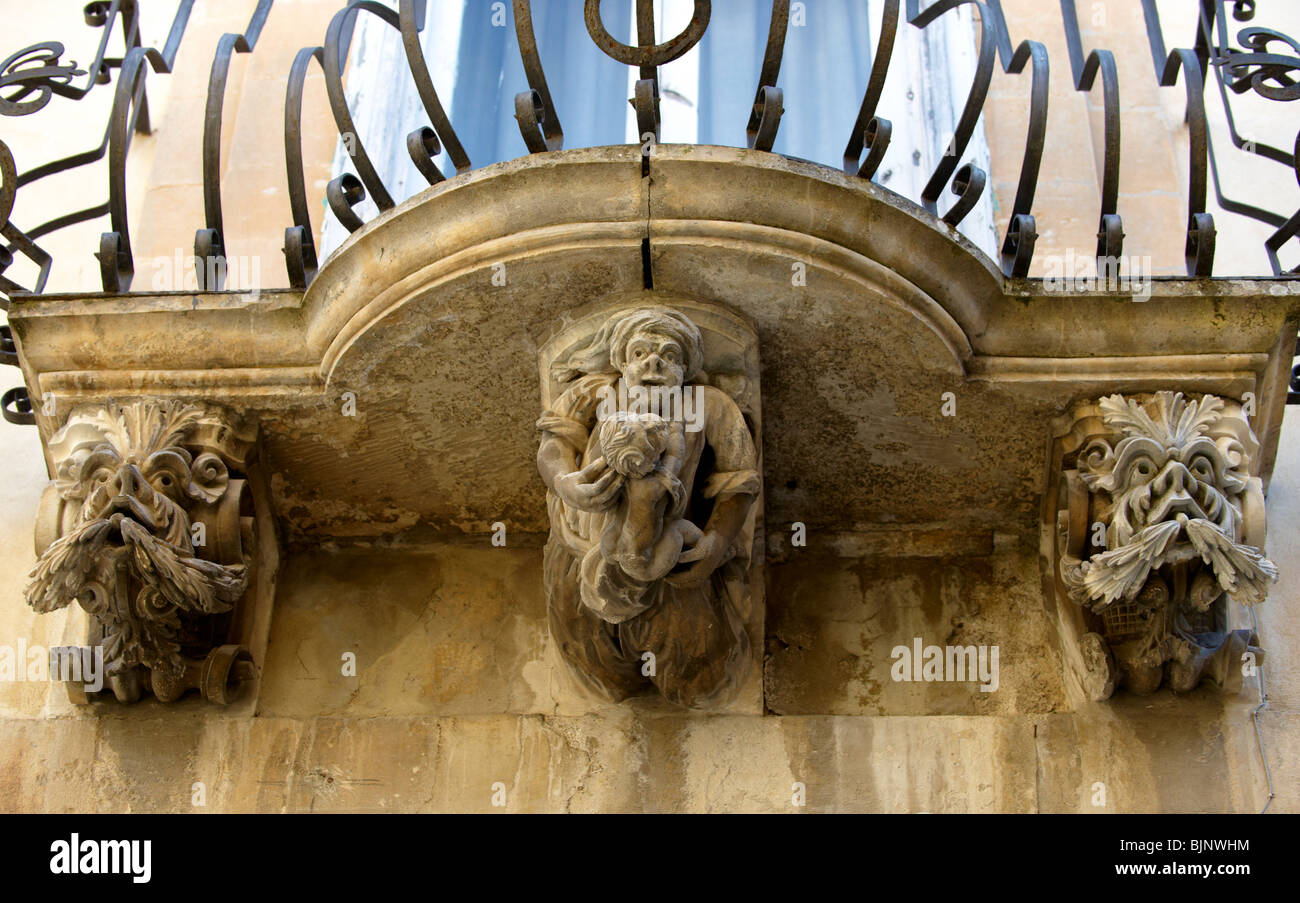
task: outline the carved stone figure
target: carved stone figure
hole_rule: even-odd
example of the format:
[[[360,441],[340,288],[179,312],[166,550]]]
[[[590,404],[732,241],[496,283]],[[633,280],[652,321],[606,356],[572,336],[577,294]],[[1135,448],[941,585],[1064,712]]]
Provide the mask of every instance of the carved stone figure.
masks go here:
[[[253,676],[251,659],[241,647],[222,644],[232,610],[246,591],[251,535],[245,480],[232,478],[231,468],[244,466],[249,443],[232,427],[230,417],[217,409],[169,401],[141,401],[125,404],[78,406],[48,444],[55,468],[54,511],[42,515],[53,522],[38,528],[39,559],[25,598],[38,613],[51,612],[77,601],[91,617],[91,643],[102,644],[109,685],[120,700],[134,702],[146,688],[162,701],[172,701],[193,687],[213,701],[227,702],[231,683]]]
[[[613,314],[587,343],[554,368],[563,390],[540,418],[539,470],[547,486],[551,531],[544,558],[550,626],[563,657],[589,686],[617,701],[653,688],[678,705],[701,707],[717,703],[742,679],[750,657],[744,621],[747,569],[735,556],[749,557],[742,532],[761,487],[754,438],[736,402],[723,390],[705,383],[700,329],[683,314],[665,307],[648,307]]]
[[[1259,445],[1238,405],[1208,394],[1195,400],[1168,391],[1134,398],[1113,395],[1099,401],[1103,429],[1094,433],[1077,457],[1068,523],[1061,525],[1074,552],[1061,555],[1060,572],[1071,599],[1086,611],[1089,631],[1080,642],[1093,698],[1108,698],[1118,685],[1139,693],[1152,693],[1164,683],[1177,691],[1188,691],[1206,678],[1225,688],[1239,686],[1243,663],[1263,661],[1251,629],[1229,629],[1229,598],[1250,606],[1262,601],[1278,570],[1255,543],[1263,544],[1263,500],[1259,481],[1248,472]]]

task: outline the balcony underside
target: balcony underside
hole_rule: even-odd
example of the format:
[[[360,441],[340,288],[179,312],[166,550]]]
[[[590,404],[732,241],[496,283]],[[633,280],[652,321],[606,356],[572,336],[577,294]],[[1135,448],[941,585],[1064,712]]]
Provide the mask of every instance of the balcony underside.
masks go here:
[[[1259,475],[1271,473],[1300,313],[1300,280],[1155,280],[1145,301],[1133,291],[1062,291],[1040,280],[1005,280],[991,261],[939,219],[877,185],[816,165],[740,148],[659,146],[644,173],[637,147],[594,148],[535,155],[483,169],[432,187],[367,224],[327,261],[307,291],[26,296],[15,300],[10,316],[30,394],[64,412],[73,403],[147,395],[207,399],[258,418],[278,514],[290,537],[306,541],[400,535],[413,540],[487,531],[497,521],[516,532],[543,533],[548,522],[535,463],[539,348],[570,314],[611,295],[652,290],[727,305],[757,324],[762,362],[766,520],[771,535],[798,521],[852,543],[864,532],[907,547],[938,542],[969,551],[985,547],[995,533],[1035,530],[1053,422],[1082,397],[1171,389],[1256,399],[1255,430],[1264,446]],[[59,425],[36,406],[44,439]],[[344,413],[347,392],[355,394],[355,417]],[[947,392],[953,393],[955,416],[943,416]]]

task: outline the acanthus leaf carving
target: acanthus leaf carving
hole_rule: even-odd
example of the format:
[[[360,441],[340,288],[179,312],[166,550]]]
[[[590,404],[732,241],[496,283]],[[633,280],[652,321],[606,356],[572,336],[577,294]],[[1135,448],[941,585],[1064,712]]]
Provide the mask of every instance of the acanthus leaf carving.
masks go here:
[[[1164,685],[1186,692],[1207,678],[1225,688],[1235,687],[1244,656],[1263,662],[1252,630],[1228,628],[1229,603],[1254,605],[1263,601],[1279,570],[1262,552],[1262,519],[1256,527],[1259,536],[1248,536],[1244,509],[1251,503],[1262,510],[1260,482],[1249,473],[1257,442],[1238,404],[1209,394],[1191,400],[1179,392],[1163,391],[1137,397],[1109,396],[1097,402],[1101,426],[1067,466],[1066,478],[1080,480],[1087,493],[1073,496],[1071,511],[1059,515],[1058,571],[1069,598],[1084,611],[1089,632],[1081,638],[1086,682],[1094,698],[1107,698],[1118,686],[1146,694]]]
[[[171,701],[193,687],[215,702],[229,702],[232,687],[254,675],[250,654],[241,647],[212,640],[221,633],[221,618],[231,613],[248,589],[252,551],[244,547],[246,482],[231,475],[231,467],[245,468],[250,445],[230,413],[211,406],[169,401],[141,400],[122,404],[76,406],[48,444],[55,471],[56,523],[37,530],[57,537],[40,551],[25,597],[31,608],[44,614],[77,602],[91,617],[91,640],[102,644],[109,685],[121,701],[135,701],[146,687],[160,700]]]

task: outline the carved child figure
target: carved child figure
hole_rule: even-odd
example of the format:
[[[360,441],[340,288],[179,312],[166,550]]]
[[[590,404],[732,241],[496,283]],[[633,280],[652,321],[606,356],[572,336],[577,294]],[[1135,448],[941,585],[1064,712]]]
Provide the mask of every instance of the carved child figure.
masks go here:
[[[684,424],[666,420],[656,414],[620,411],[600,423],[597,437],[600,454],[624,489],[602,533],[600,543],[589,550],[583,560],[581,590],[583,602],[607,621],[618,623],[645,610],[645,587],[667,574],[681,560],[695,560],[696,552],[682,553],[684,544],[697,544],[703,532],[683,515],[688,496],[678,477],[685,448]]]

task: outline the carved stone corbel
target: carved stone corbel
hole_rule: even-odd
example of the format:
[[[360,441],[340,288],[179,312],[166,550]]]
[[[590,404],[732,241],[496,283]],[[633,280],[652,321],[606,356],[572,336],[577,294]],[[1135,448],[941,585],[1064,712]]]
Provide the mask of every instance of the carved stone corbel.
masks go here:
[[[228,411],[214,406],[167,400],[141,400],[127,403],[77,406],[47,444],[55,478],[43,496],[35,533],[38,560],[25,599],[38,613],[52,612],[77,601],[89,616],[87,647],[102,646],[106,686],[120,702],[136,702],[145,691],[167,703],[196,688],[210,702],[230,703],[257,674],[250,650],[268,618],[255,616],[258,600],[269,607],[267,579],[259,580],[258,570],[273,573],[277,555],[268,512],[258,513],[249,476],[256,459],[256,429]],[[88,702],[83,685],[68,684],[73,702]]]
[[[1187,692],[1206,679],[1230,693],[1239,690],[1244,669],[1263,660],[1254,631],[1242,625],[1240,605],[1258,605],[1277,576],[1277,567],[1263,555],[1265,520],[1261,481],[1253,474],[1260,446],[1238,402],[1209,395],[1191,399],[1180,393],[1164,391],[1136,396],[1112,395],[1076,409],[1072,429],[1057,441],[1059,473],[1055,496],[1054,582],[1067,645],[1066,658],[1072,660],[1086,693],[1096,700],[1108,698],[1120,686],[1144,695],[1164,686]]]
[[[543,411],[538,466],[546,486],[551,529],[543,560],[550,628],[561,658],[583,686],[612,702],[656,692],[674,705],[712,709],[735,701],[748,680],[753,702],[758,703],[756,650],[761,648],[761,479],[757,339],[752,327],[716,306],[646,294],[578,318],[543,348]]]

